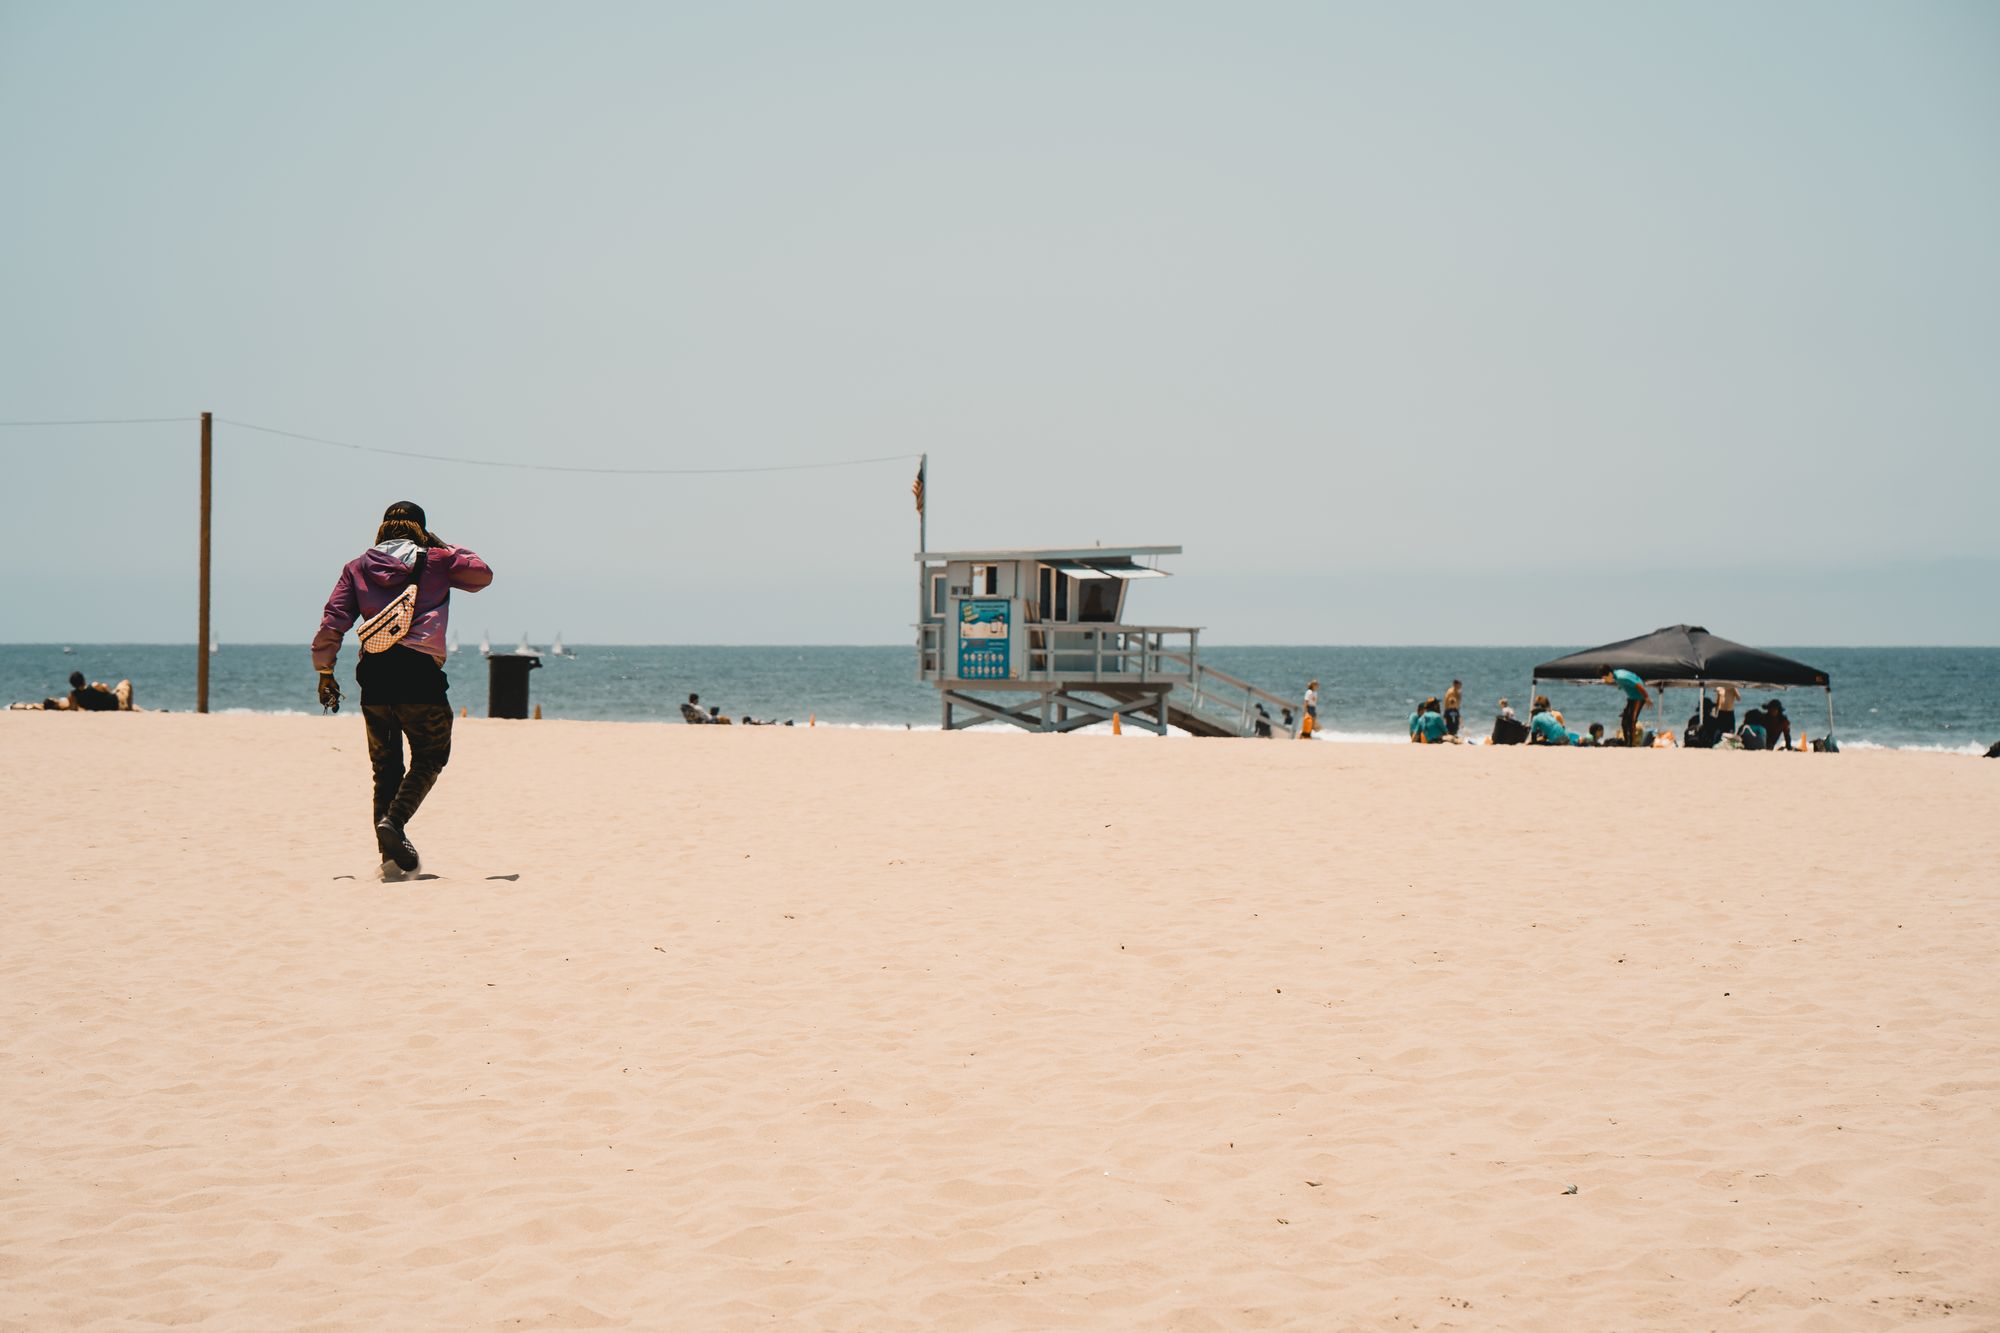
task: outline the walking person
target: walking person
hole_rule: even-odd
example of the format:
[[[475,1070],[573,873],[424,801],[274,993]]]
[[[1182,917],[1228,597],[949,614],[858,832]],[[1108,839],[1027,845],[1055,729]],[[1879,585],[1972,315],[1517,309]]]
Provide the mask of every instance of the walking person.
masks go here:
[[[428,530],[423,508],[404,500],[386,509],[371,547],[343,566],[311,644],[320,702],[329,711],[337,711],[342,697],[333,672],[343,636],[359,620],[361,651],[356,671],[373,780],[373,820],[385,873],[390,863],[406,875],[420,868],[418,852],[406,835],[406,827],[449,760],[452,722],[445,671],[450,591],[479,591],[492,581],[492,570],[475,552],[445,543]],[[405,768],[404,740],[409,742],[409,764]]]
[[[1619,686],[1627,698],[1621,717],[1621,734],[1627,747],[1638,746],[1640,730],[1639,718],[1650,697],[1641,678],[1629,670],[1613,668],[1607,665],[1602,668],[1602,683]]]
[[[1456,737],[1459,733],[1461,718],[1462,682],[1454,678],[1443,699],[1443,716],[1448,736]]]
[[[1309,682],[1303,697],[1303,717],[1299,733],[1302,738],[1310,738],[1318,730],[1319,682],[1316,678]]]

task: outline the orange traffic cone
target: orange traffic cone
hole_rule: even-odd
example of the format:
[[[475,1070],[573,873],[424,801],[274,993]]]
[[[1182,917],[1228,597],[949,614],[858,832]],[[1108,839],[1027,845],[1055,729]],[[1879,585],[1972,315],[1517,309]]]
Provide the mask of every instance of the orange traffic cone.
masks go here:
[[[535,705],[533,709],[533,720],[542,720],[542,709],[540,705]]]
[[[1112,719],[1112,735],[1122,735],[1121,714],[1114,712]]]

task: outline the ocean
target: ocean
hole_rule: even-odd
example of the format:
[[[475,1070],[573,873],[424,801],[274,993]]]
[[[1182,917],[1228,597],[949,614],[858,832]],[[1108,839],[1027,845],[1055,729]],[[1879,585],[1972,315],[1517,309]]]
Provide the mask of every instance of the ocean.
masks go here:
[[[575,657],[547,657],[531,677],[531,696],[548,717],[680,723],[679,704],[692,690],[730,715],[867,727],[937,727],[940,709],[933,689],[917,681],[910,646],[572,646]],[[1483,737],[1503,694],[1525,715],[1531,667],[1583,645],[1531,647],[1203,646],[1203,661],[1281,695],[1296,697],[1312,677],[1321,680],[1323,729],[1332,740],[1403,742],[1413,705],[1457,679],[1464,681],[1466,733]],[[1980,754],[2000,736],[2000,648],[1786,648],[1775,650],[1827,671],[1834,685],[1835,733],[1844,749],[1871,746]],[[191,644],[0,645],[0,699],[30,701],[65,691],[71,670],[108,683],[131,678],[140,707],[186,711],[194,705],[195,653]],[[211,657],[211,710],[318,715],[313,672],[303,645],[225,645]],[[1615,732],[1620,696],[1605,686],[1544,686],[1574,731],[1598,720]],[[469,645],[449,663],[453,702],[483,714],[487,697],[486,663]],[[1818,689],[1783,692],[1796,728],[1818,737],[1826,728],[1825,698]],[[1695,708],[1691,691],[1669,691],[1665,715],[1678,727]],[[352,644],[343,651],[341,677],[353,715]]]

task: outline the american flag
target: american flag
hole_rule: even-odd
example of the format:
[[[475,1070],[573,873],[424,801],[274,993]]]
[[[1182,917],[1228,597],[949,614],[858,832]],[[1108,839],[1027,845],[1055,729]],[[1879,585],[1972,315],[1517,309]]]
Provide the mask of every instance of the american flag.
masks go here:
[[[919,514],[923,514],[925,506],[925,474],[927,466],[927,455],[920,458],[920,465],[911,489],[915,502],[916,509]]]

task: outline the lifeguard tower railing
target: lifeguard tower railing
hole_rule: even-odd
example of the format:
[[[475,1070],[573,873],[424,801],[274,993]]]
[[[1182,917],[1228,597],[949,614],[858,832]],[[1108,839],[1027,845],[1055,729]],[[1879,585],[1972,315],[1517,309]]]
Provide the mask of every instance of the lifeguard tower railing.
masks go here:
[[[1199,662],[1199,627],[1032,622],[1022,626],[1024,659],[1017,674],[1005,682],[980,682],[980,688],[1034,693],[1032,703],[1013,707],[947,690],[946,725],[948,729],[999,721],[1033,730],[1066,731],[1119,717],[1162,733],[1170,726],[1203,736],[1293,735],[1297,720],[1284,721],[1294,702]],[[928,622],[918,625],[920,677],[936,683],[943,678],[945,623]],[[971,714],[964,722],[953,723],[953,704]]]

